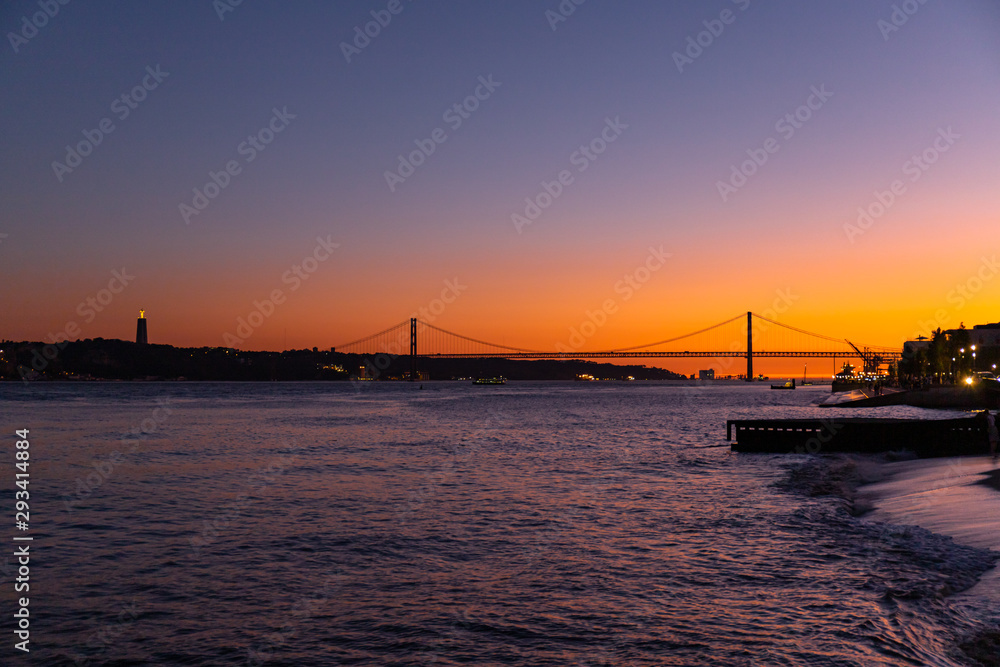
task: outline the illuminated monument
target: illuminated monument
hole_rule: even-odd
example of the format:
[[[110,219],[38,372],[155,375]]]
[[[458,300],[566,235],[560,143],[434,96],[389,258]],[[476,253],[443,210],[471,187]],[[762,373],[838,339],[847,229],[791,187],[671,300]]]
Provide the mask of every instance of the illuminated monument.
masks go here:
[[[147,327],[144,310],[140,310],[139,316],[137,320],[136,343],[143,345],[147,344]]]

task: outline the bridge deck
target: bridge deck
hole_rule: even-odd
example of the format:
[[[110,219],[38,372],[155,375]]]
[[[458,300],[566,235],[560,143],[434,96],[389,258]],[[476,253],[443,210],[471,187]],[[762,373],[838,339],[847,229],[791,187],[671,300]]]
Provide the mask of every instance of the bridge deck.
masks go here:
[[[685,351],[681,352],[631,351],[626,352],[606,351],[595,351],[593,352],[507,352],[473,353],[437,353],[421,354],[417,356],[432,358],[497,358],[520,359],[574,359],[599,358],[746,358],[746,352],[718,351]],[[845,359],[859,356],[847,351],[834,352],[820,351],[754,351],[752,357],[757,358],[838,358]],[[895,361],[901,358],[901,353],[884,353],[880,356],[886,361]]]

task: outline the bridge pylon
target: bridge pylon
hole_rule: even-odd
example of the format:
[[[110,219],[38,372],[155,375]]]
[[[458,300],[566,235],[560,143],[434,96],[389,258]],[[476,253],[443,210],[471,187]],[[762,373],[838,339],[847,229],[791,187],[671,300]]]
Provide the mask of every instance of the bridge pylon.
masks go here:
[[[409,377],[409,381],[414,381],[418,378],[417,361],[417,318],[410,318],[410,348],[409,352],[411,365]]]
[[[747,363],[746,380],[748,383],[753,381],[753,333],[752,311],[747,311],[747,350],[746,359]]]

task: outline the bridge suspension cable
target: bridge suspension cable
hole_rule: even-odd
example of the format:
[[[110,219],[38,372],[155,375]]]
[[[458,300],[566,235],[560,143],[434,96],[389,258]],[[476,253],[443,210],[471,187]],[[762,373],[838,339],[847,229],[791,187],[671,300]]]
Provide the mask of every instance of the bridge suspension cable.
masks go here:
[[[630,347],[618,348],[610,351],[614,352],[627,352],[644,349],[673,342],[698,335],[721,327],[732,323],[745,317],[742,313],[735,317],[725,321],[688,334],[643,345],[639,345]]]
[[[358,347],[381,338],[387,339],[389,334],[393,332],[397,332],[395,337],[399,338],[405,331],[407,339],[409,335],[408,329],[409,325],[409,321],[405,321],[373,334],[369,335],[346,344],[341,345],[334,348],[340,351],[354,352],[348,348]],[[372,349],[367,351],[384,351],[382,350]]]
[[[755,313],[753,313],[753,316],[759,319],[767,322],[796,332],[830,341],[840,343],[849,343],[846,339],[842,339],[815,333],[776,321]]]
[[[753,312],[753,316],[759,319],[783,328],[813,337],[841,344],[845,343],[853,349],[858,351],[858,347],[865,348],[875,351],[892,352],[897,352],[898,349],[884,346],[876,346],[858,345],[845,338],[837,338],[809,331],[770,319]]]
[[[417,320],[418,323],[425,327],[454,337],[468,342],[511,351],[521,353],[531,354],[540,352],[537,350],[533,350],[502,345],[488,342],[466,336],[449,331],[420,320]]]

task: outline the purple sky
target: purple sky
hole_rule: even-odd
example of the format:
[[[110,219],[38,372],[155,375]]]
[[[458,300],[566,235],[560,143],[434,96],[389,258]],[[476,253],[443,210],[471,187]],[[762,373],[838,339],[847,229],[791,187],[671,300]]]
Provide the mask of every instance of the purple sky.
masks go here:
[[[280,288],[288,299],[244,346],[253,348],[330,346],[393,325],[440,294],[445,280],[459,277],[468,287],[436,324],[471,335],[536,347],[551,347],[655,247],[663,245],[672,258],[587,346],[634,343],[691,330],[770,303],[780,288],[802,295],[787,321],[834,334],[898,343],[941,307],[953,321],[996,321],[997,280],[958,309],[947,297],[994,251],[998,208],[997,157],[1000,153],[1000,5],[987,1],[924,2],[582,2],[245,2],[220,16],[212,2],[71,2],[40,20],[40,2],[16,0],[0,9],[4,34],[0,222],[0,338],[37,340],[75,320],[86,337],[130,337],[137,308],[147,308],[151,341],[212,346],[265,296]],[[136,278],[88,323],[77,307],[99,292],[123,266]],[[283,275],[317,249],[317,236],[339,244],[294,291]],[[906,188],[861,235],[849,228],[896,179]],[[61,168],[71,147],[96,136],[103,120],[115,127],[72,170]],[[563,171],[570,176],[553,202],[525,225],[520,220]],[[343,51],[374,13],[390,20],[363,48]],[[410,175],[398,158],[418,149],[418,142],[435,148]],[[907,171],[907,160],[930,149],[941,135],[934,164]],[[730,174],[753,155],[767,157],[744,182]],[[226,185],[210,200],[196,199],[213,174]],[[552,20],[561,5],[576,8],[563,22]],[[247,140],[273,140],[259,151]]]

